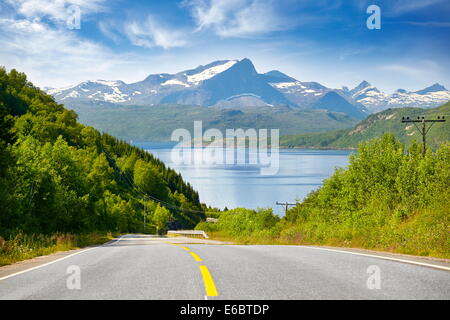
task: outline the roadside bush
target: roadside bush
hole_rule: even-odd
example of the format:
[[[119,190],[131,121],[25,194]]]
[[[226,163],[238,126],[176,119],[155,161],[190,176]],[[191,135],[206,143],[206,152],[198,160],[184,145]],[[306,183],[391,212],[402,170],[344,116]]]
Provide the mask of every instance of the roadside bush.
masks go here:
[[[324,180],[322,187],[310,193],[303,202],[290,209],[281,220],[268,209],[251,210],[243,209],[236,209],[224,212],[220,215],[217,230],[232,240],[247,243],[311,244],[356,247],[412,254],[450,258],[450,143],[443,143],[434,153],[429,149],[424,157],[421,146],[414,143],[407,149],[390,134],[386,134],[381,138],[368,141],[360,144],[357,154],[351,155],[348,167],[344,169],[337,169],[328,179]]]

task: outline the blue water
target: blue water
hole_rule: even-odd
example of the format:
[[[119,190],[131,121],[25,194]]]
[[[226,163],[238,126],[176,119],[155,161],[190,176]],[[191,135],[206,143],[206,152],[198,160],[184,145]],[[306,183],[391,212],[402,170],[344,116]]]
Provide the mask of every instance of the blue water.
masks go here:
[[[160,159],[168,166],[181,173],[185,181],[189,182],[199,194],[201,202],[214,207],[222,208],[226,207],[230,208],[242,207],[255,209],[259,207],[270,207],[280,215],[284,214],[284,210],[281,206],[276,205],[276,201],[283,201],[293,202],[304,199],[307,194],[321,186],[323,180],[331,175],[336,167],[347,167],[350,151],[334,150],[282,149],[279,154],[279,172],[275,175],[261,175],[260,165],[208,165],[204,164],[200,165],[179,165],[172,162],[171,153],[174,143],[133,143],[137,146],[150,152]]]

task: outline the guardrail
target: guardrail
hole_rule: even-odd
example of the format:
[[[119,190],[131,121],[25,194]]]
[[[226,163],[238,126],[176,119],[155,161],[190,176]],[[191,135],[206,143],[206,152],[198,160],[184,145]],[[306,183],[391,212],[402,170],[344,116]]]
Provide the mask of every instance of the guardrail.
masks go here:
[[[199,230],[170,230],[167,232],[167,236],[179,236],[196,237],[200,237],[209,238],[205,231]]]

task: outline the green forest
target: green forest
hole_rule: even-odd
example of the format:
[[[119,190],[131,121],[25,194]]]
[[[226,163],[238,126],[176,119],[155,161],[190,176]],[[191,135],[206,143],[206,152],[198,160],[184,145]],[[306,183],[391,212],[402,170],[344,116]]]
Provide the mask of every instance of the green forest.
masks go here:
[[[192,228],[205,217],[197,192],[173,170],[166,167],[161,161],[144,151],[77,121],[77,114],[67,109],[27,80],[26,75],[13,69],[8,74],[4,68],[0,69],[0,257],[14,241],[32,246],[32,242],[51,243],[56,244],[58,237],[51,237],[56,234],[77,234],[117,232],[143,232],[144,204],[146,208],[146,232],[162,232],[169,226],[173,228]],[[42,235],[35,238],[29,238],[35,235]]]
[[[356,124],[358,120],[342,113],[310,109],[294,109],[286,106],[224,107],[210,107],[166,104],[162,105],[150,105],[142,106],[105,104],[99,103],[95,105],[69,102],[66,107],[74,109],[79,115],[81,122],[102,130],[122,139],[140,141],[170,141],[171,133],[178,128],[193,128],[193,122],[201,120],[204,130],[216,128],[224,132],[228,128],[233,128],[279,129],[281,135],[323,131],[347,128]]]
[[[407,148],[391,134],[386,134],[381,138],[376,138],[360,144],[357,153],[351,155],[348,169],[336,169],[333,175],[324,181],[323,186],[312,192],[302,201],[288,211],[286,215],[280,219],[269,209],[250,210],[238,209],[223,212],[219,216],[217,224],[202,222],[196,228],[210,232],[212,236],[221,239],[229,239],[243,243],[314,244],[365,248],[410,254],[450,258],[450,143],[442,143],[434,153],[430,148],[423,157],[421,145],[413,143]]]

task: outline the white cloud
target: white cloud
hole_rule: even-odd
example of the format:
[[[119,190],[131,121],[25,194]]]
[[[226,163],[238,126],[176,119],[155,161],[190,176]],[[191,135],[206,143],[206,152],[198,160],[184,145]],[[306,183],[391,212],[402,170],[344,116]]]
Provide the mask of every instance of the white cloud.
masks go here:
[[[420,79],[421,78],[433,78],[433,76],[438,69],[438,64],[432,61],[428,60],[424,60],[422,61],[416,61],[413,63],[405,65],[406,64],[388,64],[380,66],[378,70],[403,74],[405,76],[412,77]]]
[[[26,72],[31,80],[37,81],[36,85],[45,86],[54,86],[70,84],[74,79],[84,78],[97,72],[106,72],[115,66],[123,65],[124,61],[123,57],[113,53],[102,45],[79,37],[77,32],[73,32],[66,27],[67,8],[71,5],[75,4],[80,6],[84,16],[102,9],[101,4],[104,0],[89,1],[85,0],[58,0],[54,1],[42,0],[8,0],[0,6],[4,9],[0,13],[0,62],[8,69],[15,68],[20,71]]]
[[[85,79],[90,76],[96,76],[101,73],[108,74],[111,70],[115,70],[129,63],[126,56],[115,54],[106,48],[94,42],[78,38],[75,34],[65,29],[55,29],[39,21],[31,21],[23,19],[10,19],[0,18],[0,47],[0,62],[8,68],[15,68],[28,74],[30,78],[39,80],[39,85],[58,86],[72,83],[76,79]]]
[[[183,6],[189,7],[197,25],[197,31],[212,29],[214,32],[223,37],[244,37],[276,31],[289,29],[293,24],[278,12],[273,0],[188,0],[183,2]]]
[[[401,23],[420,26],[427,27],[447,28],[449,28],[450,26],[450,22],[434,21],[420,21],[422,22],[416,21],[407,21],[405,22],[398,22]]]
[[[142,23],[139,23],[135,21],[127,23],[125,26],[124,31],[128,38],[134,45],[149,48],[159,46],[165,49],[176,47],[183,47],[187,45],[186,36],[186,32],[172,28],[167,28],[158,23],[154,17],[148,16],[147,20]]]
[[[102,4],[107,0],[6,0],[9,5],[14,8],[17,13],[28,19],[36,19],[47,18],[57,22],[62,22],[66,21],[67,15],[67,10],[72,4],[80,7],[83,15],[105,11],[106,7]]]
[[[148,57],[141,54],[127,53],[117,53],[102,44],[82,37],[80,33],[67,28],[65,22],[66,7],[72,4],[80,4],[83,18],[90,12],[96,12],[102,9],[101,5],[104,1],[97,0],[92,2],[85,0],[56,1],[36,0],[16,1],[6,0],[10,3],[3,2],[0,7],[9,9],[0,11],[0,64],[8,69],[14,68],[27,74],[30,80],[39,86],[61,87],[89,79],[120,79],[126,81],[137,81],[145,77],[151,69],[151,62]],[[162,46],[166,48],[185,44],[183,39],[177,38],[178,33],[166,31],[149,20],[142,26],[135,24],[131,30],[136,32],[136,39],[146,45]],[[108,23],[99,23],[99,28],[104,32],[110,31],[110,36],[119,35],[120,30],[108,28]],[[155,62],[160,58],[155,57]]]
[[[448,2],[448,0],[413,0],[415,1],[407,0],[397,0],[393,1],[386,2],[387,12],[390,15],[401,15],[405,13],[425,9],[425,8],[439,4],[444,4]],[[383,5],[382,8],[383,11]]]
[[[117,32],[117,30],[115,26],[116,25],[106,21],[104,21],[103,20],[98,22],[98,26],[101,32],[107,37],[117,44],[120,42],[119,32]]]

